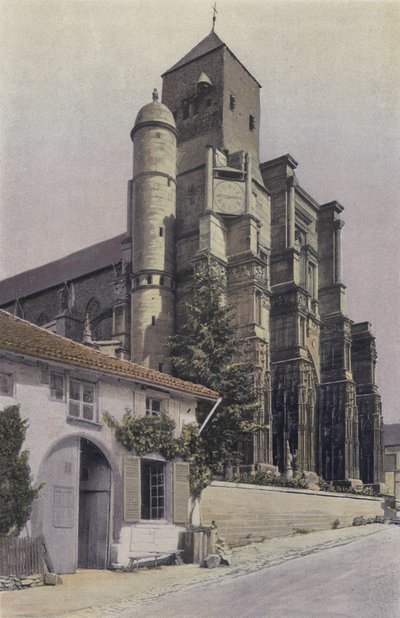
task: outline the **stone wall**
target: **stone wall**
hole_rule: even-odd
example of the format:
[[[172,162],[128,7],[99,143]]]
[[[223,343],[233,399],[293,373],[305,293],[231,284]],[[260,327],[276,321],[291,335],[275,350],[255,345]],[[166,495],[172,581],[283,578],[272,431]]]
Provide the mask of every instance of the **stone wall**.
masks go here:
[[[382,502],[379,498],[303,490],[276,487],[256,486],[215,481],[203,491],[200,506],[202,526],[210,526],[212,521],[216,522],[219,532],[230,546],[237,546],[253,540],[289,535],[294,533],[332,528],[337,519],[340,519],[339,527],[351,526],[354,518],[360,516],[367,518],[383,514]]]

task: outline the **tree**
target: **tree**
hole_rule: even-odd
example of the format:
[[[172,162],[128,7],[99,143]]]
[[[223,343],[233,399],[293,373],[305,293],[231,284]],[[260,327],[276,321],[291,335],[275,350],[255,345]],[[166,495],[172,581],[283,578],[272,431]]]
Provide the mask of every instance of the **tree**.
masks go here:
[[[0,411],[0,539],[18,535],[29,518],[31,504],[41,487],[33,487],[31,478],[27,451],[21,451],[27,428],[27,421],[21,419],[18,406],[10,406]]]
[[[191,297],[185,306],[185,314],[177,329],[177,334],[170,339],[170,357],[173,368],[180,378],[204,385],[217,391],[222,398],[222,402],[197,443],[197,449],[193,456],[209,468],[213,474],[222,474],[226,466],[238,464],[241,460],[244,447],[250,441],[255,432],[264,428],[256,423],[258,407],[254,386],[254,367],[245,357],[243,348],[237,336],[237,329],[233,322],[233,308],[225,303],[226,289],[215,265],[208,259],[203,269],[195,273]],[[202,423],[208,410],[207,406],[200,404],[198,410],[198,421]]]

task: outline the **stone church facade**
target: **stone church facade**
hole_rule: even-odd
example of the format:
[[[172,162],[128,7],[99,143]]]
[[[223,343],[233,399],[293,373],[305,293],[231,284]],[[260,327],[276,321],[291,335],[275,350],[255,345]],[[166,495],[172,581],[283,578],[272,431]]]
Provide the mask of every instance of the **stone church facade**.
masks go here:
[[[0,283],[0,306],[18,316],[109,354],[168,374],[171,370],[166,344],[182,314],[194,271],[212,259],[226,285],[228,301],[233,305],[235,323],[249,359],[254,363],[259,402],[259,421],[268,424],[270,429],[257,435],[244,460],[245,464],[274,464],[283,471],[294,459],[299,469],[317,472],[327,480],[347,481],[360,478],[365,484],[382,482],[382,417],[380,397],[375,378],[376,357],[375,340],[368,322],[354,324],[344,311],[345,287],[341,278],[341,236],[343,207],[336,201],[321,205],[302,188],[295,173],[297,162],[288,154],[267,162],[259,161],[260,84],[213,31],[163,75],[162,103],[154,91],[152,102],[140,109],[130,136],[133,142],[133,175],[128,184],[128,223],[126,233]]]

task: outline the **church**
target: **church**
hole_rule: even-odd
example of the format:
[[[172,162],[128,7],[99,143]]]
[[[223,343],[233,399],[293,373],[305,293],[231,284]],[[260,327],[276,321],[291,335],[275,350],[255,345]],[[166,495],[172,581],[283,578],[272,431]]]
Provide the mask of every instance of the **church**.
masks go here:
[[[259,403],[259,421],[269,428],[255,436],[249,452],[243,454],[243,464],[277,466],[283,472],[294,459],[299,470],[312,471],[331,482],[376,484],[383,481],[382,420],[381,401],[375,377],[377,354],[370,322],[354,323],[345,312],[346,287],[341,278],[341,236],[343,206],[335,200],[320,205],[301,185],[296,174],[297,162],[289,153],[264,163],[259,160],[260,84],[213,30],[164,74],[161,97],[153,90],[152,100],[139,110],[130,136],[133,143],[133,172],[128,184],[126,233],[0,282],[0,307],[16,316],[119,359],[128,360],[165,374],[171,373],[167,343],[183,313],[194,272],[211,260],[226,286],[227,301],[234,307],[234,320],[249,359],[253,362]]]

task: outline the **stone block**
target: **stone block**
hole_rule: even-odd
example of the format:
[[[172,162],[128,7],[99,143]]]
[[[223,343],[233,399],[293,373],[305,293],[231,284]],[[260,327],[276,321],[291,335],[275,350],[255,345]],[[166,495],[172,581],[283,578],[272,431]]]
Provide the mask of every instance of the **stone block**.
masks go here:
[[[46,573],[44,577],[44,581],[45,585],[50,585],[54,586],[62,584],[63,582],[60,576],[55,573]]]
[[[308,489],[315,490],[320,490],[319,482],[320,478],[315,472],[308,471],[304,471],[304,475],[308,485]]]
[[[221,557],[217,554],[209,554],[202,563],[201,566],[205,568],[215,568],[221,565]]]
[[[34,587],[38,586],[43,585],[43,575],[39,574],[32,574],[34,575],[27,576],[20,579],[20,584],[23,588]]]
[[[256,465],[256,470],[259,472],[269,472],[277,476],[279,476],[279,471],[278,467],[270,464],[263,463],[259,463],[257,464]]]

